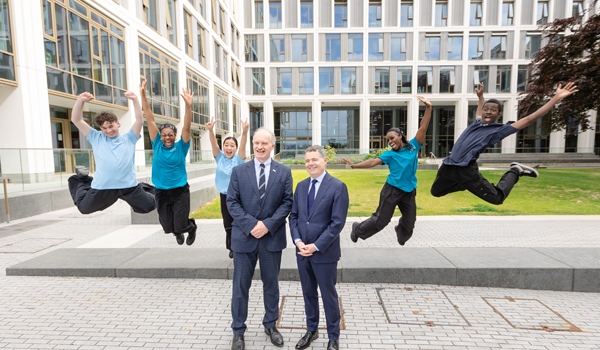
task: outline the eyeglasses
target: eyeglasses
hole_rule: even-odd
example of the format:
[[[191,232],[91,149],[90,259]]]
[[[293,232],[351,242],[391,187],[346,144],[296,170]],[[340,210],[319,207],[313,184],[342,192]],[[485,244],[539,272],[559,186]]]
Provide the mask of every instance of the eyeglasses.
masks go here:
[[[159,130],[163,130],[165,128],[170,128],[174,130],[176,130],[176,128],[173,124],[167,123],[163,124],[159,127]]]

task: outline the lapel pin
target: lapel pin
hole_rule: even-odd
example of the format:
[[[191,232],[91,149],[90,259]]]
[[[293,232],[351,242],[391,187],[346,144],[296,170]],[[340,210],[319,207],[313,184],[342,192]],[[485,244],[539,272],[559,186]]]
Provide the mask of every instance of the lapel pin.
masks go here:
[[[276,172],[275,168],[274,170],[273,168],[273,172]]]

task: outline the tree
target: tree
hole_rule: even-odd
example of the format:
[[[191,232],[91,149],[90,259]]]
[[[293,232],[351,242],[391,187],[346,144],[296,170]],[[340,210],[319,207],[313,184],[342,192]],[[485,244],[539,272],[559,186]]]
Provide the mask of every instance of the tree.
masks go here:
[[[531,74],[527,82],[527,89],[520,94],[525,97],[519,102],[518,115],[524,117],[552,98],[550,94],[558,84],[564,85],[573,80],[580,91],[564,99],[549,112],[542,128],[549,132],[566,129],[566,136],[590,129],[587,111],[600,109],[600,14],[590,15],[589,19],[581,24],[582,16],[576,16],[564,19],[558,19],[544,26],[543,33],[549,44],[539,50],[531,64]],[[592,0],[590,6],[595,6],[599,0]]]

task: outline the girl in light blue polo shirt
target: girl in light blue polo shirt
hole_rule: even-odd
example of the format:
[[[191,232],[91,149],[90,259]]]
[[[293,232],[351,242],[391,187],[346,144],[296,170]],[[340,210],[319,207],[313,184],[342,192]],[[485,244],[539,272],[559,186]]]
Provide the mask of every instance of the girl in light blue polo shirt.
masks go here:
[[[415,201],[417,182],[416,173],[418,162],[418,151],[423,145],[431,115],[431,103],[425,98],[421,96],[416,97],[425,104],[426,110],[420,126],[415,137],[409,143],[403,131],[398,128],[391,128],[387,133],[386,138],[391,149],[385,152],[376,158],[367,160],[357,164],[353,164],[343,157],[344,162],[353,169],[358,168],[369,168],[387,163],[390,173],[384,186],[381,191],[379,205],[375,213],[368,219],[360,223],[354,222],[352,226],[351,239],[355,244],[359,238],[364,240],[372,236],[387,226],[391,219],[397,205],[402,215],[395,229],[399,244],[403,245],[411,238],[416,220],[416,199]]]
[[[226,205],[227,192],[233,167],[244,163],[246,156],[246,145],[249,126],[248,121],[242,122],[243,126],[243,131],[241,139],[241,144],[238,149],[238,140],[231,136],[224,139],[223,144],[223,152],[219,147],[213,128],[215,121],[212,117],[211,121],[205,124],[209,131],[209,135],[212,147],[213,155],[217,164],[217,168],[215,176],[215,184],[220,193],[220,200],[221,212],[223,220],[223,224],[226,232],[226,247],[229,251],[229,257],[233,259],[233,253],[231,249],[231,234],[233,218],[230,214]]]

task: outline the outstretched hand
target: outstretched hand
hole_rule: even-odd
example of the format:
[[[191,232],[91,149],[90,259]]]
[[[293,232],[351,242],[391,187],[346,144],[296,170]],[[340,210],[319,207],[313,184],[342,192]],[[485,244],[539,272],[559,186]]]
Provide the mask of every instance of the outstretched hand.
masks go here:
[[[139,88],[140,94],[140,96],[146,96],[146,87],[147,81],[145,78],[144,80],[140,86]]]
[[[484,89],[484,85],[481,81],[478,86],[478,89],[476,90],[476,94],[479,98],[483,98]]]
[[[135,102],[138,98],[136,94],[135,93],[131,91],[128,91],[124,93],[124,94],[126,98]]]
[[[205,124],[205,125],[208,130],[212,130],[213,127],[215,123],[216,122],[214,117],[211,117],[210,121],[206,123]]]
[[[426,107],[429,108],[432,106],[431,102],[429,100],[422,96],[417,96],[417,100],[418,99],[425,104]]]
[[[246,121],[242,121],[243,131],[244,134],[247,134],[249,130],[249,122],[247,119]]]
[[[194,95],[192,91],[186,88],[182,88],[182,94],[179,95],[183,98],[183,99],[186,105],[187,106],[191,106],[193,102],[193,95]]]
[[[94,97],[91,93],[87,92],[83,92],[85,93],[80,94],[78,98],[78,100],[80,100],[84,102],[89,102],[93,100],[94,98]]]
[[[354,165],[348,160],[346,158],[342,158],[342,159],[349,167],[354,168]]]
[[[574,82],[570,82],[563,88],[562,89],[562,84],[559,84],[558,88],[556,89],[556,93],[555,95],[559,100],[564,98],[578,91],[577,87]]]

